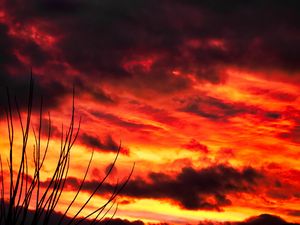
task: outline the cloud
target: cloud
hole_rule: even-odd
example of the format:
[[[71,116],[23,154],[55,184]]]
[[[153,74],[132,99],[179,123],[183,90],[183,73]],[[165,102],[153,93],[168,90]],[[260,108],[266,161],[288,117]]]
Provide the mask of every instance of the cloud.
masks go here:
[[[288,215],[289,215],[297,217],[300,217],[300,210],[289,210],[287,211]]]
[[[40,82],[39,79],[34,79],[34,88],[33,109],[38,111],[40,107],[41,97],[43,98],[43,109],[46,110],[58,106],[69,92],[68,89],[59,82],[56,81]],[[18,77],[17,79],[5,74],[1,74],[0,77],[1,86],[0,87],[0,96],[1,94],[0,103],[0,108],[7,108],[7,100],[6,87],[9,91],[12,104],[14,107],[14,98],[16,97],[18,104],[21,109],[27,108],[28,99],[29,93],[29,87],[30,75]],[[28,70],[28,74],[30,73]]]
[[[226,4],[219,0],[214,3],[207,1],[183,1],[179,0],[172,2],[155,0],[151,2],[130,0],[127,5],[122,0],[86,1],[78,0],[46,1],[28,0],[25,6],[19,1],[13,4],[7,0],[3,4],[7,17],[4,23],[5,29],[14,28],[16,34],[23,34],[18,36],[6,35],[2,40],[0,52],[4,56],[1,64],[8,68],[18,68],[19,72],[26,67],[26,63],[22,61],[12,53],[17,52],[25,57],[29,63],[35,67],[43,68],[43,72],[48,73],[51,67],[56,67],[64,76],[59,76],[60,80],[66,83],[74,73],[86,85],[84,91],[90,93],[104,103],[111,103],[115,100],[99,87],[104,83],[108,83],[116,88],[125,89],[139,96],[153,96],[153,94],[168,94],[185,90],[192,87],[192,77],[201,82],[220,84],[227,80],[224,68],[231,67],[243,68],[249,70],[262,70],[266,72],[273,70],[287,71],[292,76],[300,71],[299,60],[300,43],[298,28],[300,19],[297,10],[299,4],[295,2],[284,4],[279,1],[254,1],[242,4],[234,1]],[[53,40],[50,47],[46,48],[40,39],[50,36]],[[157,12],[157,16],[153,16],[152,12]],[[31,34],[34,30],[38,35]]]
[[[180,110],[213,120],[223,120],[225,121],[231,117],[233,117],[241,114],[250,113],[255,113],[256,111],[255,109],[251,109],[244,107],[246,106],[242,103],[236,103],[238,104],[224,102],[223,100],[212,97],[206,96],[202,96],[186,100],[182,100],[184,101],[184,105]]]
[[[99,151],[110,152],[117,152],[120,147],[120,152],[124,154],[129,154],[129,149],[125,147],[120,146],[115,140],[113,140],[112,136],[108,135],[107,134],[106,139],[103,140],[105,141],[101,141],[101,139],[97,137],[86,133],[82,133],[80,136],[80,141],[85,145],[91,148],[95,149]]]
[[[119,145],[113,140],[111,136],[107,136],[106,140],[103,144],[100,139],[94,136],[90,135],[86,133],[82,133],[80,138],[82,142],[90,147],[97,148],[104,150],[113,151],[117,151],[119,147]]]
[[[207,146],[200,143],[196,140],[195,139],[191,139],[189,143],[183,145],[183,147],[189,150],[193,151],[197,151],[207,154],[209,151]]]
[[[300,124],[295,124],[289,131],[280,133],[278,135],[279,138],[283,138],[282,139],[291,141],[295,143],[300,143]]]
[[[284,126],[283,129],[284,130],[277,133],[277,137],[284,140],[290,141],[297,144],[300,143],[300,121],[299,117],[300,115],[300,111],[292,106],[287,106],[283,114],[285,119],[291,122],[289,126]]]
[[[38,120],[37,123],[31,128],[35,129],[35,132],[38,132],[41,124],[41,134],[42,136],[47,138],[50,131],[50,137],[53,138],[61,138],[61,129],[54,125],[50,115],[50,118],[45,117],[42,118],[41,123],[40,125]],[[50,119],[50,122],[49,120]]]
[[[128,120],[126,120],[120,117],[113,114],[100,111],[95,111],[91,112],[91,114],[99,119],[104,120],[110,123],[118,126],[123,127],[129,130],[156,130],[160,129],[160,128],[153,125],[139,123],[139,122]]]
[[[0,108],[4,108],[7,106],[6,87],[10,90],[12,100],[16,96],[17,99],[21,108],[26,107],[28,96],[30,76],[30,65],[24,65],[20,60],[19,54],[25,54],[29,57],[31,57],[30,61],[32,66],[36,64],[43,64],[47,57],[35,42],[31,41],[27,41],[17,37],[11,36],[9,33],[9,27],[1,22],[0,25],[0,52],[2,56],[0,60]],[[43,96],[44,102],[44,108],[50,108],[58,105],[63,96],[65,96],[69,89],[63,85],[63,84],[55,79],[44,80],[39,77],[34,77],[34,86],[35,100],[34,109],[38,109],[40,104],[39,105],[40,96]],[[33,72],[35,76],[35,71],[33,71]]]
[[[275,111],[268,111],[253,105],[248,105],[242,102],[233,102],[227,101],[217,98],[204,95],[202,96],[195,96],[184,99],[175,100],[179,102],[179,111],[181,111],[189,113],[206,118],[210,120],[221,122],[228,122],[229,118],[246,115],[251,115],[263,121],[270,120],[276,120],[280,118],[281,114]]]
[[[83,93],[87,93],[91,95],[95,101],[100,102],[98,103],[106,104],[110,105],[117,104],[117,102],[112,95],[103,90],[99,85],[96,85],[87,81],[87,80],[79,76],[78,76],[74,78],[74,85],[76,89],[76,93],[80,93],[79,94]]]
[[[253,192],[255,188],[262,176],[259,172],[250,167],[239,170],[226,165],[218,165],[198,170],[188,167],[183,168],[181,172],[174,177],[168,175],[163,173],[148,173],[148,181],[139,177],[131,180],[130,181],[120,195],[137,198],[167,199],[183,208],[191,210],[196,210],[200,209],[205,210],[220,210],[224,207],[233,204],[228,197],[229,194]],[[83,189],[84,191],[92,191],[97,183],[96,181],[87,181]],[[69,187],[76,186],[79,181],[75,178],[69,178],[66,184],[70,183]],[[113,185],[105,184],[102,190],[108,192],[113,191]]]
[[[252,94],[260,97],[261,96],[266,96],[272,99],[273,100],[285,102],[294,102],[298,97],[297,95],[293,94],[283,91],[274,90],[266,88],[250,87],[252,88],[248,88],[247,91]]]
[[[172,115],[171,113],[163,108],[156,107],[137,101],[134,100],[129,102],[132,108],[145,115],[149,117],[153,120],[161,123],[173,126],[179,125],[180,123],[179,119],[173,116]]]

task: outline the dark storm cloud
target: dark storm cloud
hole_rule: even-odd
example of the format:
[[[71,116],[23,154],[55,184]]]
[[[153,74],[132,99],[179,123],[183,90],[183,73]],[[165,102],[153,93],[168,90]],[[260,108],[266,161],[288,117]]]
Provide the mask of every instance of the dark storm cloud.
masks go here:
[[[231,201],[227,197],[228,194],[248,192],[252,192],[256,186],[258,181],[262,178],[262,175],[251,167],[240,170],[224,165],[217,165],[212,167],[196,170],[190,167],[183,168],[181,172],[174,177],[175,178],[163,173],[150,173],[148,177],[149,181],[139,178],[134,179],[129,182],[121,194],[135,198],[168,199],[183,208],[193,210],[201,209],[208,210],[221,210],[225,206],[231,205]],[[90,191],[94,189],[97,182],[91,181],[87,181],[84,187],[84,191]],[[69,178],[68,183],[70,187],[75,187],[80,182],[75,178]],[[113,186],[109,184],[105,184],[103,187],[103,191],[113,191]]]
[[[7,108],[7,100],[6,87],[8,89],[14,106],[14,98],[16,97],[18,103],[21,108],[26,108],[28,100],[30,83],[30,72],[28,69],[28,74],[24,74],[23,76],[13,77],[9,75],[2,73],[0,75],[0,83],[1,81],[0,90],[0,96],[1,94],[0,103],[0,108]],[[34,78],[34,91],[33,108],[39,110],[41,98],[43,98],[43,106],[44,110],[57,106],[61,102],[63,98],[66,94],[72,92],[69,90],[59,82],[54,80],[50,80],[46,82],[42,82],[38,79]]]
[[[15,37],[9,36],[9,28],[4,24],[0,24],[0,52],[1,56],[0,61],[0,95],[1,93],[0,104],[0,108],[6,107],[7,103],[6,92],[6,87],[10,90],[12,98],[16,97],[21,107],[25,107],[28,97],[30,77],[30,67],[23,64],[16,55],[16,51],[22,54],[26,54],[30,59],[32,66],[43,64],[47,57],[45,53],[34,42]],[[67,88],[58,81],[53,79],[43,80],[38,77],[34,77],[34,88],[35,96],[37,99],[42,96],[45,102],[44,107],[49,108],[57,105],[60,99],[66,94]],[[38,103],[33,106],[38,107]]]
[[[291,94],[283,91],[273,90],[265,88],[260,88],[254,87],[256,88],[250,88],[246,91],[248,91],[252,94],[260,97],[261,96],[265,96],[271,98],[275,100],[278,100],[284,102],[291,102],[295,101],[298,97],[297,95]]]
[[[278,134],[278,137],[282,139],[290,141],[295,143],[298,144],[300,143],[300,123],[299,119],[295,119],[295,118],[291,120],[294,122],[294,123],[291,128],[289,128],[286,132],[282,132]],[[297,118],[299,118],[298,116]]]
[[[101,141],[101,139],[95,136],[85,133],[84,133],[80,135],[80,140],[83,144],[95,149],[95,150],[113,152],[117,152],[120,147],[120,143],[119,145],[109,134],[104,141]]]
[[[152,125],[144,124],[137,122],[133,121],[129,121],[122,118],[113,114],[108,113],[100,111],[93,111],[95,112],[91,112],[91,114],[99,119],[104,120],[110,123],[118,126],[123,127],[129,130],[157,130],[161,128]]]
[[[21,108],[26,108],[27,106],[29,91],[29,83],[30,77],[29,75],[17,78],[17,79],[6,76],[0,76],[0,80],[1,84],[0,91],[1,98],[0,99],[0,108],[7,108],[7,101],[6,86],[10,93],[11,99],[14,106],[14,97],[16,97],[18,104]],[[46,83],[39,83],[37,79],[35,79],[34,91],[33,108],[39,110],[40,106],[41,96],[43,99],[43,109],[46,110],[50,108],[58,105],[64,96],[69,91],[60,83],[56,81],[50,81]]]
[[[290,141],[295,143],[298,144],[300,143],[300,110],[293,108],[295,107],[290,106],[286,108],[284,114],[284,119],[290,121],[290,125],[284,127],[285,131],[283,132],[278,132],[277,137],[281,138],[282,139]]]
[[[250,112],[255,113],[255,109],[250,110],[244,107],[244,105],[234,104],[224,102],[223,100],[212,97],[208,97],[204,96],[205,97],[197,97],[193,99],[188,100],[185,104],[181,109],[181,111],[183,111],[204,117],[213,120],[226,120],[231,117]]]
[[[129,106],[141,113],[145,114],[145,115],[150,117],[153,120],[161,123],[175,126],[180,124],[180,123],[179,119],[171,115],[171,113],[166,110],[162,108],[159,108],[146,104],[133,100],[129,102],[131,106]]]
[[[97,101],[104,104],[115,104],[117,103],[115,99],[110,95],[100,88],[99,85],[94,85],[90,84],[87,80],[80,77],[76,77],[75,79],[74,77],[74,85],[76,89],[76,93],[88,93]]]
[[[8,33],[8,27],[4,24],[0,23],[0,51],[2,56],[0,59],[0,64],[1,74],[3,74],[7,64],[13,64],[18,63],[18,61],[14,55],[12,51],[13,41],[9,36]]]
[[[300,217],[300,210],[288,210],[287,213],[289,215],[297,217]]]
[[[153,90],[162,93],[168,93],[184,89],[190,86],[190,81],[185,77],[171,75],[173,70],[180,71],[184,74],[195,74],[199,80],[215,83],[223,82],[226,77],[222,72],[223,66],[236,66],[249,69],[260,69],[264,70],[275,69],[296,72],[300,69],[299,62],[300,42],[299,28],[300,22],[299,3],[295,1],[254,1],[248,2],[230,1],[225,3],[221,1],[181,1],[155,0],[150,2],[133,0],[124,2],[120,0],[88,1],[79,0],[75,1],[64,0],[60,1],[45,0],[41,1],[30,0],[24,5],[20,0],[14,4],[6,0],[6,8],[15,21],[24,24],[31,22],[42,21],[46,23],[45,28],[50,34],[60,37],[55,45],[60,51],[60,59],[74,67],[87,77],[97,81],[108,80],[112,82],[123,80],[123,84],[139,90]],[[40,66],[46,57],[38,57],[41,53],[37,46],[29,46],[24,51]],[[146,60],[152,61],[147,66],[142,62]]]
[[[298,124],[296,125],[287,132],[283,132],[278,135],[278,137],[282,138],[283,139],[291,141],[298,144],[299,142],[300,144],[300,124]]]
[[[244,103],[240,102],[228,102],[221,99],[203,95],[204,96],[199,96],[183,99],[175,100],[181,105],[178,110],[185,112],[197,115],[211,120],[227,122],[230,118],[238,116],[247,115],[252,115],[263,121],[270,120],[276,120],[281,118],[281,113],[274,111],[267,111],[256,106],[252,105],[248,105]]]
[[[44,116],[41,121],[41,135],[45,137],[48,137],[50,133],[50,137],[54,137],[59,138],[61,137],[61,129],[56,126],[53,124],[51,116],[47,118],[47,117]],[[38,123],[33,126],[33,130],[34,128],[37,133],[40,128],[40,124]]]
[[[25,56],[30,61],[30,65],[34,67],[38,67],[46,63],[46,61],[51,59],[51,55],[40,47],[35,41],[31,39],[31,40],[24,38],[20,35],[15,35],[9,34],[9,29],[10,29],[9,25],[5,24],[6,23],[0,21],[0,50],[1,54],[0,65],[1,73],[8,73],[8,69],[12,69],[12,67],[18,67],[13,70],[20,69],[24,69],[28,70],[27,66],[22,63],[17,55],[19,54]],[[15,75],[23,75],[21,74],[12,74]]]

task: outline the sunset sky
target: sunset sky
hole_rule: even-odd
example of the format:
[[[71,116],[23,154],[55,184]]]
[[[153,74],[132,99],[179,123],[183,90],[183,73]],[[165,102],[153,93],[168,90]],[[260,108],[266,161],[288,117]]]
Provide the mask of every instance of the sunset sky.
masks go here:
[[[43,170],[43,181],[47,182],[55,161],[62,125],[67,126],[71,115],[73,86],[75,87],[75,125],[81,117],[80,133],[72,152],[71,168],[65,192],[56,211],[64,210],[83,176],[91,154],[94,149],[94,159],[79,202],[83,200],[105,174],[121,143],[120,155],[103,192],[98,194],[89,206],[91,210],[100,204],[116,182],[125,180],[135,162],[135,168],[130,181],[118,198],[119,207],[115,218],[126,219],[130,223],[139,219],[142,223],[195,224],[204,224],[208,221],[225,222],[245,221],[249,218],[260,220],[260,214],[271,214],[270,218],[282,218],[283,224],[300,223],[300,22],[300,1],[255,0],[251,1],[223,0],[5,0],[0,0],[0,138],[1,156],[5,159],[7,152],[7,129],[4,111],[6,104],[6,86],[25,109],[31,68],[35,85],[35,97],[33,128],[38,122],[38,108],[39,96],[43,96],[45,115],[43,121],[47,121],[49,110],[51,116],[52,132],[49,154]],[[20,129],[16,124],[16,141]]]

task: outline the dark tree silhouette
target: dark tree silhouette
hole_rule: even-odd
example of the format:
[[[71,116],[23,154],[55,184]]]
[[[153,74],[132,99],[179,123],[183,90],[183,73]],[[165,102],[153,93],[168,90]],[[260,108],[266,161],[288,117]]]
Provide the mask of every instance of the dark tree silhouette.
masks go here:
[[[8,102],[6,112],[6,119],[9,144],[7,164],[8,170],[4,171],[4,159],[0,157],[1,174],[0,185],[0,225],[37,225],[58,224],[77,225],[89,221],[89,224],[95,224],[104,219],[109,211],[114,208],[111,218],[114,216],[117,210],[116,197],[128,182],[133,172],[134,165],[125,181],[120,184],[116,184],[114,190],[104,204],[89,214],[81,217],[82,210],[86,208],[91,200],[101,188],[111,173],[120,153],[120,145],[114,159],[102,180],[101,179],[97,185],[86,200],[72,217],[67,217],[68,213],[76,201],[81,192],[93,158],[93,153],[92,153],[81,182],[73,198],[62,214],[54,213],[60,199],[65,189],[66,179],[68,175],[71,160],[70,153],[79,133],[81,120],[79,120],[75,128],[74,88],[73,91],[73,100],[71,117],[67,130],[62,129],[59,153],[54,171],[47,185],[42,187],[41,178],[41,170],[47,157],[51,135],[51,121],[50,114],[48,114],[48,124],[43,124],[43,103],[42,99],[38,110],[39,114],[38,128],[34,129],[32,125],[32,121],[34,81],[31,74],[30,82],[28,102],[26,106],[26,115],[24,119],[16,98],[12,101],[7,88],[7,96]],[[15,125],[15,115],[18,119],[17,122],[21,128],[22,143],[21,144],[21,153],[16,154],[15,139],[16,132]],[[30,130],[32,130],[35,143],[32,150],[28,146],[28,141],[30,134]],[[47,127],[46,143],[44,149],[41,144],[42,138],[43,127]],[[29,168],[28,164],[29,160],[33,160],[34,164],[33,174],[29,174]]]

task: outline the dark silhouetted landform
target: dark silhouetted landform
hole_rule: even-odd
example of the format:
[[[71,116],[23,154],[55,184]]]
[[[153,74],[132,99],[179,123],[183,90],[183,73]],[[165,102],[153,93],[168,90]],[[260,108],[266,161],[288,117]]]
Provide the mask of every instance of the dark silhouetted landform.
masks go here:
[[[277,216],[268,214],[260,214],[262,215],[252,217],[241,222],[233,222],[229,221],[227,222],[205,221],[200,221],[197,225],[300,225],[299,223],[290,223]],[[145,223],[140,220],[130,220],[118,218],[105,218],[101,221],[97,221],[96,224],[92,219],[88,219],[80,222],[81,225],[92,225],[90,224],[99,225],[155,225],[174,225],[176,224],[160,222],[162,223]],[[49,224],[53,225],[57,224],[60,219],[62,215],[61,213],[54,212],[50,220]],[[73,218],[66,217],[61,225],[68,225]],[[34,211],[29,210],[27,216],[29,222],[34,216]],[[75,224],[81,220],[81,217],[74,220]],[[43,223],[37,223],[37,225],[43,225]],[[23,225],[30,225],[30,223],[26,223]],[[42,217],[45,215],[43,213]]]

